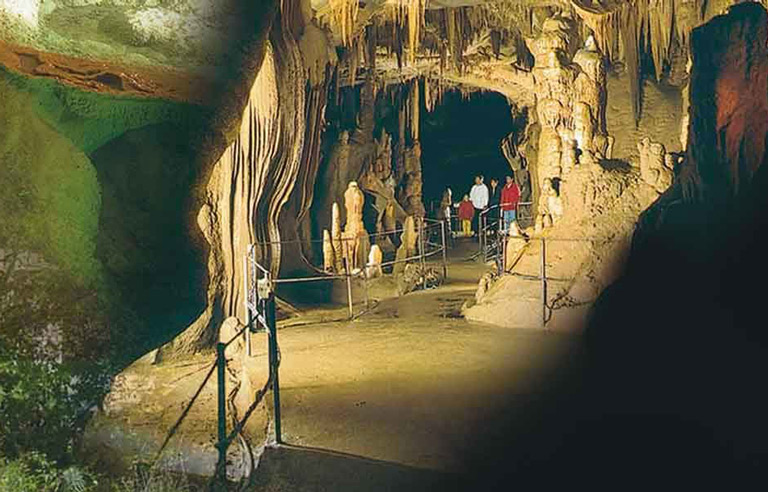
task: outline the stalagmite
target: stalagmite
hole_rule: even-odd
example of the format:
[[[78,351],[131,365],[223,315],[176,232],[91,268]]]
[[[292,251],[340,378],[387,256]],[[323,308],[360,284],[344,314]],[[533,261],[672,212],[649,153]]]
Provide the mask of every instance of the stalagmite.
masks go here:
[[[363,217],[364,196],[356,181],[351,181],[344,195],[346,212],[346,223],[342,234],[342,238],[345,242],[343,253],[349,267],[354,271],[363,267],[367,261],[370,245],[368,234],[364,226]]]
[[[593,150],[595,133],[595,127],[591,112],[590,106],[583,102],[579,102],[574,105],[573,118],[574,138],[579,149]]]
[[[381,250],[378,245],[372,245],[368,258],[368,262],[366,266],[366,276],[369,278],[374,278],[382,276],[382,268],[381,266],[383,258],[383,254]]]
[[[562,206],[579,205],[574,208],[574,215],[583,210],[582,178],[574,180],[563,179],[556,194],[551,188],[551,180],[565,177],[579,168],[580,156],[589,167],[609,154],[610,139],[606,131],[606,72],[602,54],[598,49],[594,38],[588,37],[582,48],[577,49],[577,37],[573,20],[564,16],[557,16],[543,22],[541,33],[532,46],[535,57],[533,72],[535,89],[537,97],[536,112],[540,126],[534,179],[539,187],[534,198],[537,204],[540,227],[546,227],[566,213]]]
[[[329,273],[333,273],[335,270],[335,255],[330,233],[327,229],[323,229],[323,267],[325,272]]]
[[[653,142],[647,137],[637,144],[637,146],[640,156],[639,162],[641,179],[649,185],[655,188],[657,192],[662,193],[671,185],[673,178],[674,158],[667,154],[665,148],[662,144]]]
[[[561,139],[562,143],[561,160],[561,171],[563,175],[569,174],[577,164],[577,146],[576,141],[567,136]]]
[[[403,231],[400,238],[401,246],[397,249],[396,258],[396,262],[393,269],[393,273],[398,274],[402,273],[405,268],[405,261],[417,254],[416,247],[418,238],[415,226],[415,222],[413,216],[408,216],[403,225]]]
[[[384,215],[382,219],[382,225],[384,229],[388,234],[396,230],[395,204],[391,202],[387,206]]]
[[[343,261],[344,255],[342,236],[340,209],[338,203],[333,203],[332,208],[331,221],[332,219],[331,239],[334,253],[334,268],[337,273],[342,272],[344,269]]]

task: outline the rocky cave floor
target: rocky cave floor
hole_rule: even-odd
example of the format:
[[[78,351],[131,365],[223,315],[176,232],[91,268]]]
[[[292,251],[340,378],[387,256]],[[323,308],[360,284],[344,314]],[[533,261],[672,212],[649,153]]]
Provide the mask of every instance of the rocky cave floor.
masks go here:
[[[544,375],[552,362],[577,349],[578,343],[571,335],[537,330],[517,330],[469,322],[459,315],[461,305],[475,294],[478,279],[488,268],[480,263],[466,260],[477,244],[461,239],[451,253],[447,284],[438,288],[383,300],[368,314],[352,322],[321,322],[334,312],[320,309],[283,321],[279,334],[282,362],[280,371],[284,446],[265,449],[255,476],[257,490],[431,490],[463,470],[465,461],[483,450],[474,448],[472,442],[493,439],[496,422],[526,407],[536,396],[536,380]],[[88,448],[103,461],[119,454],[123,462],[151,457],[202,381],[212,361],[208,355],[173,364],[153,366],[144,358],[122,373],[108,402],[107,412],[99,415],[89,430]],[[215,381],[210,380],[164,454],[165,466],[193,474],[209,474],[215,462]],[[266,379],[266,340],[262,333],[253,336],[253,363],[248,375],[256,388]],[[251,417],[252,426],[265,425],[264,414]],[[256,435],[265,430],[253,428]]]

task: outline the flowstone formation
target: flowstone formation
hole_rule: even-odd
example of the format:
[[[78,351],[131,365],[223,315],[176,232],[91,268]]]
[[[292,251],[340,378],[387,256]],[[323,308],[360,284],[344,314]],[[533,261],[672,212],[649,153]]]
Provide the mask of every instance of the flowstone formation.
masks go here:
[[[641,177],[645,183],[653,187],[660,194],[664,192],[672,183],[674,175],[674,167],[677,160],[676,156],[667,153],[665,147],[661,144],[652,142],[646,136],[638,145],[638,150],[640,154],[639,164]]]
[[[545,21],[540,35],[533,46],[536,63],[533,70],[537,96],[536,110],[541,129],[538,142],[538,157],[536,165],[536,182],[539,190],[538,213],[545,228],[554,218],[570,211],[552,203],[553,193],[567,202],[566,194],[577,192],[569,190],[569,176],[581,163],[610,158],[611,139],[606,132],[606,77],[603,59],[592,38],[588,38],[583,48],[577,49],[576,27],[573,19],[566,17],[555,17]],[[561,184],[556,191],[551,184],[555,179]]]

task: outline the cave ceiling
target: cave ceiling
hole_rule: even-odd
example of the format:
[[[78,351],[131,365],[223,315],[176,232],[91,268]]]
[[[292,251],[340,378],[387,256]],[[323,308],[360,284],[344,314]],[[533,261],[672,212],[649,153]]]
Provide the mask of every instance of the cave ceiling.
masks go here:
[[[341,55],[340,64],[341,84],[358,84],[371,73],[386,84],[423,76],[444,82],[484,88],[532,100],[534,94],[520,95],[531,88],[529,49],[543,21],[557,11],[581,21],[582,36],[592,33],[608,60],[626,62],[637,92],[641,55],[648,53],[654,64],[657,80],[679,52],[687,53],[689,31],[740,0],[305,0],[303,9],[312,9],[315,20]],[[202,102],[244,52],[238,48],[275,1],[207,0],[0,0],[0,65],[33,76],[53,78],[89,90]]]
[[[233,66],[241,63],[242,48],[264,23],[273,1],[261,0],[246,2],[239,0],[0,0],[0,64],[12,70],[33,76],[51,78],[86,90],[116,94],[158,97],[193,102],[203,102]]]

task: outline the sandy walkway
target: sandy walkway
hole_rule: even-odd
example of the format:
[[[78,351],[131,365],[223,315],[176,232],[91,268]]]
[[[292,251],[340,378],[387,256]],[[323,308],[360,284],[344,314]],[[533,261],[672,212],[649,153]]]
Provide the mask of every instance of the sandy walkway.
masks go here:
[[[444,287],[382,302],[372,313],[356,321],[282,328],[279,335],[282,355],[281,378],[284,440],[295,447],[267,451],[257,473],[259,490],[438,490],[445,475],[426,471],[462,472],[464,459],[473,454],[471,440],[493,436],[496,421],[515,408],[522,409],[537,394],[537,382],[551,362],[575,346],[572,338],[565,335],[473,324],[456,316],[463,301],[474,294],[477,280],[486,269],[479,264],[459,260],[468,250],[459,246],[449,269],[449,283]]]

